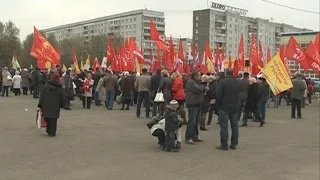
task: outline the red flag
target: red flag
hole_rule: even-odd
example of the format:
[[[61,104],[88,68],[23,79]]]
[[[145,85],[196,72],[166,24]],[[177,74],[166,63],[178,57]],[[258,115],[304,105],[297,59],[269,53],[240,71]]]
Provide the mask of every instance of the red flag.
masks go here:
[[[139,63],[140,64],[144,64],[145,62],[144,58],[142,54],[142,51],[140,51],[137,45],[135,40],[133,39],[135,38],[130,38],[129,47],[130,51],[133,53],[134,57],[136,57]]]
[[[231,55],[231,51],[229,51],[229,57],[228,68],[232,68],[232,64]]]
[[[60,56],[52,46],[43,36],[34,26],[34,39],[32,47],[30,54],[32,56],[35,58],[40,59],[42,59],[42,61],[49,61],[52,63],[56,64],[60,64]]]
[[[108,39],[107,53],[106,58],[107,56],[107,60],[112,61],[113,61],[115,57],[113,44],[112,42],[112,38],[110,35]]]
[[[220,66],[222,66],[223,61],[224,63],[225,55],[225,48],[223,45],[222,48],[220,55],[222,57],[220,59],[221,63],[220,61]]]
[[[153,73],[154,73],[153,68],[155,63],[152,51],[153,51],[151,46],[151,42],[150,44],[149,59],[149,71]]]
[[[260,70],[258,66],[259,65],[253,64],[251,67],[251,75],[253,76],[257,76],[259,74]]]
[[[93,71],[96,72],[96,69],[99,68],[100,70],[101,67],[98,61],[98,59],[99,58],[95,57],[92,68],[93,68]]]
[[[168,51],[169,51],[167,47],[165,41],[164,43],[160,36],[159,32],[158,32],[154,23],[152,19],[150,21],[150,39],[155,41],[157,48],[161,50]]]
[[[157,57],[154,64],[153,71],[155,72],[157,68],[161,68],[161,60],[160,51],[161,50],[157,49]]]
[[[314,70],[315,73],[319,75],[320,75],[320,57],[319,53],[316,48],[316,47],[312,41],[308,44],[308,45],[305,51],[309,64],[309,67]]]
[[[237,57],[238,61],[238,69],[241,70],[243,69],[245,60],[244,53],[244,43],[243,34],[241,34],[241,36],[238,49],[238,59]]]
[[[249,59],[252,64],[258,65],[258,55],[257,50],[256,46],[257,47],[256,43],[255,34],[253,33],[251,38],[250,51]]]
[[[292,59],[299,63],[306,72],[309,68],[309,64],[304,51],[293,37],[291,36],[288,44],[285,56],[288,58]]]
[[[288,62],[288,60],[285,56],[286,51],[286,47],[284,45],[280,45],[280,47],[279,52],[280,50],[279,54],[282,61],[285,66],[288,73],[289,74],[290,74],[290,70]]]
[[[46,67],[46,62],[44,58],[42,57],[44,56],[39,56],[37,59],[37,67],[40,69],[45,69]]]
[[[258,60],[258,66],[259,64],[260,68],[263,68],[264,67],[263,56],[263,50],[262,45],[260,39],[259,41],[259,45]]]
[[[172,72],[175,68],[175,53],[173,41],[171,36],[170,35],[169,47],[170,55],[168,57],[170,58],[167,58],[165,64],[166,62],[166,66],[169,72]]]
[[[122,47],[118,47],[118,56],[117,63],[118,61],[117,66],[118,64],[117,69],[120,73],[121,72],[123,71],[123,51]]]
[[[236,78],[239,74],[239,63],[240,63],[237,58],[234,62],[233,71],[235,77],[236,75]]]
[[[184,54],[183,47],[181,39],[180,39],[179,43],[178,54],[178,58],[176,66],[178,68],[176,68],[178,72],[182,73],[186,73],[186,65],[185,58]]]
[[[272,59],[271,56],[271,52],[269,47],[268,45],[267,54],[267,62],[268,62]]]
[[[72,57],[72,59],[73,63],[77,63],[76,50],[76,48],[73,48]]]
[[[316,36],[314,44],[318,52],[320,53],[320,32],[318,32]]]

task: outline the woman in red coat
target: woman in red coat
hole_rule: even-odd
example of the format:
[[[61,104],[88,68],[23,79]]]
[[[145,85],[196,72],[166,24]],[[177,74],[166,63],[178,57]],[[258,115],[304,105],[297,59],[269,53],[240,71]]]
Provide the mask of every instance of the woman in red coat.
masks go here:
[[[185,93],[183,87],[183,81],[182,77],[179,72],[174,72],[171,77],[173,82],[172,85],[172,91],[173,99],[177,101],[179,105],[178,111],[180,111],[181,117],[183,120],[185,124],[186,122],[186,117],[184,109],[185,97]]]

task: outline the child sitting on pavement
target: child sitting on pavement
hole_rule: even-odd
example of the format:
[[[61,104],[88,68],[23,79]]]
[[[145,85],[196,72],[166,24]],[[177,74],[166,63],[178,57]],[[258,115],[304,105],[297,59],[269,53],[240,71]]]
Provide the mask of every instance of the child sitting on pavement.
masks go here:
[[[166,151],[177,152],[179,151],[179,146],[177,149],[176,138],[177,130],[181,127],[182,123],[182,121],[178,119],[177,109],[179,106],[178,102],[176,100],[172,100],[168,106],[166,108],[165,115],[164,113],[165,123],[165,146],[164,146]]]

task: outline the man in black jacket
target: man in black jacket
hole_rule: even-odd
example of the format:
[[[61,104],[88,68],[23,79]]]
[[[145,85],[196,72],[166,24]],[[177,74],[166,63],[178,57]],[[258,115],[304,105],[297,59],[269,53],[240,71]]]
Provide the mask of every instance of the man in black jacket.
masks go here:
[[[40,69],[36,67],[34,71],[32,73],[32,80],[33,94],[33,98],[39,98],[39,87],[40,79],[39,75],[40,77],[40,73],[39,71]]]
[[[94,102],[96,106],[100,106],[101,104],[101,102],[99,100],[99,93],[97,92],[96,91],[97,86],[99,81],[101,77],[100,69],[98,68],[96,68],[96,72],[93,75],[92,79],[94,80],[93,88],[92,92],[93,90],[93,96]]]
[[[239,81],[233,75],[233,70],[229,68],[226,71],[226,75],[225,79],[221,80],[218,86],[216,97],[216,105],[219,110],[220,133],[220,137],[221,145],[216,148],[222,150],[228,150],[228,122],[230,118],[232,132],[230,149],[235,149],[238,144],[239,131],[238,130],[238,105],[239,99],[240,85]]]
[[[150,88],[151,93],[151,97],[152,101],[154,100],[156,94],[159,88],[160,81],[162,76],[161,75],[161,69],[159,68],[156,69],[156,74],[151,77]],[[163,114],[163,110],[160,105],[160,103],[154,102],[153,102],[152,115],[152,116],[156,116],[157,114],[157,109],[158,111],[160,116],[164,115]]]

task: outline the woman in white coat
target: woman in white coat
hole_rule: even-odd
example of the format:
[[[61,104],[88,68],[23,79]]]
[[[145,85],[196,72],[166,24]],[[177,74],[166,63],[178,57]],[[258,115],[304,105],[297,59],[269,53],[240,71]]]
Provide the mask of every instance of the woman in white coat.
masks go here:
[[[20,97],[21,92],[21,88],[22,78],[20,75],[20,72],[19,71],[15,71],[15,74],[12,79],[13,83],[13,91],[16,97],[18,94]]]

